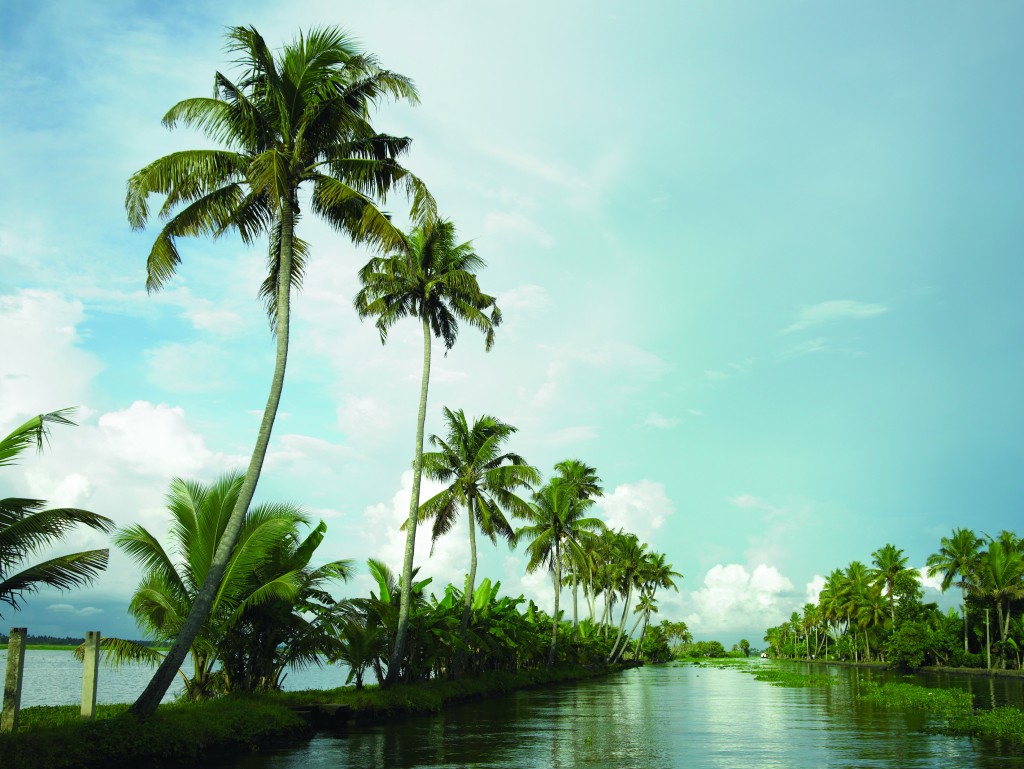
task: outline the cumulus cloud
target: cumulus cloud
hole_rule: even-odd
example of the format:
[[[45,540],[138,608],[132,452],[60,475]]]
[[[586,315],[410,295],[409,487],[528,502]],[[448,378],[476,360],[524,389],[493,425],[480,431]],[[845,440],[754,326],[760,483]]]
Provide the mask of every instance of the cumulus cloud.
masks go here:
[[[675,506],[666,493],[664,484],[644,479],[634,483],[620,484],[609,494],[597,501],[597,505],[609,527],[616,530],[621,528],[636,534],[640,540],[658,549],[657,536],[658,532],[675,510]]]
[[[400,487],[388,501],[367,506],[362,515],[366,523],[370,557],[383,561],[399,575],[402,567],[407,533],[400,528],[408,519],[413,477],[412,470],[406,470],[401,477]],[[431,526],[429,522],[418,526],[415,545],[415,561],[420,570],[418,579],[434,577],[434,586],[442,586],[449,582],[458,585],[464,581],[469,563],[468,529],[462,512],[454,528],[435,543],[431,555]],[[442,484],[423,478],[421,482],[420,499],[422,503],[442,490]],[[478,547],[490,547],[489,542],[478,533]]]
[[[817,604],[819,600],[820,594],[824,587],[826,580],[824,576],[815,574],[811,581],[807,583],[806,590],[805,603]]]
[[[781,333],[786,334],[802,330],[837,320],[850,319],[863,319],[877,316],[888,312],[890,308],[880,305],[848,300],[830,300],[810,306],[804,307],[799,311],[797,320],[789,326],[783,329]]]
[[[81,302],[68,300],[56,293],[31,290],[24,290],[12,295],[0,296],[0,357],[3,361],[3,371],[0,375],[0,427],[13,428],[32,415],[51,411],[61,407],[87,403],[91,380],[104,368],[98,358],[80,347],[81,339],[77,327],[86,317]]]
[[[940,592],[942,592],[942,575],[929,576],[927,567],[923,567],[917,570],[920,576],[921,586]]]
[[[708,571],[704,579],[704,586],[690,595],[695,611],[685,618],[692,631],[702,633],[743,632],[753,629],[770,627],[784,620],[791,611],[793,583],[773,566],[758,564],[751,573],[741,564],[717,564]]]

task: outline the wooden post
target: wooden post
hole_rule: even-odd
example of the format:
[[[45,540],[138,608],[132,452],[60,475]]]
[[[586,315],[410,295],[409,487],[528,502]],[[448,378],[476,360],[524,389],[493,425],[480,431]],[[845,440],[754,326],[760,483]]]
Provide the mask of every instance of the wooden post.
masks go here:
[[[0,715],[0,732],[7,732],[11,733],[17,730],[22,690],[27,628],[11,628],[9,640],[2,715]]]
[[[100,631],[87,631],[84,644],[84,658],[82,684],[81,720],[90,720],[94,718],[97,694],[100,635]]]

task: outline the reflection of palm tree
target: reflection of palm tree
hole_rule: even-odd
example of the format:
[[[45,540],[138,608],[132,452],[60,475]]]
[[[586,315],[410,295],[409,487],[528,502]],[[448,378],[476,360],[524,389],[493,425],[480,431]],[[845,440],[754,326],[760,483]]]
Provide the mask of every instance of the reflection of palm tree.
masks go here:
[[[173,106],[163,120],[169,128],[181,124],[197,128],[225,148],[176,152],[152,162],[129,178],[126,206],[131,227],[141,230],[150,218],[149,196],[167,195],[158,216],[166,222],[152,247],[147,264],[147,288],[158,291],[174,274],[180,261],[176,238],[201,235],[217,236],[234,229],[248,243],[265,233],[269,235],[269,274],[261,289],[277,339],[275,366],[270,392],[246,476],[220,547],[183,627],[160,668],[131,710],[139,716],[153,713],[210,611],[259,478],[283,388],[290,324],[290,290],[301,282],[308,246],[296,236],[300,186],[310,183],[310,208],[355,241],[385,248],[403,248],[405,238],[368,196],[382,196],[398,185],[414,195],[413,216],[418,219],[433,215],[433,201],[420,182],[397,162],[411,141],[378,134],[367,121],[371,108],[382,98],[418,99],[412,83],[405,77],[380,69],[374,57],[358,52],[349,38],[336,28],[313,29],[274,55],[254,28],[234,27],[227,32],[229,50],[238,55],[242,78],[236,83],[217,73],[214,97],[186,99]]]
[[[355,307],[361,318],[376,316],[376,325],[384,343],[389,328],[404,316],[420,319],[423,333],[423,366],[413,465],[413,477],[402,573],[402,592],[395,643],[391,654],[387,682],[394,683],[405,651],[409,620],[417,515],[419,511],[423,438],[431,361],[432,335],[442,338],[447,349],[451,349],[456,341],[459,319],[477,328],[485,334],[485,347],[489,350],[493,343],[494,329],[500,322],[501,316],[493,297],[480,292],[475,273],[485,265],[468,242],[456,245],[454,224],[441,220],[413,230],[408,239],[408,245],[398,253],[370,260],[358,274],[363,285],[355,299]]]
[[[17,610],[25,592],[33,592],[44,586],[66,589],[81,586],[92,581],[107,565],[108,549],[98,549],[58,556],[36,564],[23,565],[26,558],[62,539],[68,531],[80,524],[102,532],[110,532],[114,527],[113,521],[101,515],[76,508],[44,509],[46,502],[34,499],[9,498],[0,500],[0,601]],[[33,444],[41,451],[46,442],[49,424],[75,424],[68,419],[71,409],[35,416],[0,440],[0,467],[13,464],[20,453]]]
[[[964,650],[968,652],[967,591],[975,578],[979,555],[983,540],[968,528],[954,529],[952,538],[943,537],[938,552],[929,556],[927,560],[928,576],[933,577],[942,574],[941,588],[944,593],[951,585],[956,584],[961,588],[964,637]]]
[[[441,450],[423,455],[423,469],[429,478],[449,485],[420,506],[420,520],[433,519],[432,538],[433,542],[453,528],[460,509],[467,510],[470,550],[470,567],[467,579],[461,629],[464,642],[470,618],[477,565],[476,526],[494,543],[499,535],[511,543],[515,541],[515,533],[505,516],[503,509],[518,517],[529,517],[530,505],[515,493],[539,481],[539,473],[516,453],[502,453],[502,445],[518,429],[484,414],[470,426],[462,410],[454,412],[445,407],[444,412],[447,429],[447,437],[431,436],[430,443]],[[457,655],[455,675],[461,673],[462,653]]]
[[[605,529],[600,519],[585,516],[586,511],[593,505],[592,500],[581,496],[579,486],[563,478],[555,478],[535,493],[533,503],[528,510],[531,524],[516,531],[516,541],[525,540],[529,542],[527,548],[528,560],[527,571],[532,572],[542,565],[550,569],[553,575],[554,601],[551,642],[548,655],[547,666],[553,665],[556,653],[562,566],[566,554],[578,564],[584,557],[588,535]]]

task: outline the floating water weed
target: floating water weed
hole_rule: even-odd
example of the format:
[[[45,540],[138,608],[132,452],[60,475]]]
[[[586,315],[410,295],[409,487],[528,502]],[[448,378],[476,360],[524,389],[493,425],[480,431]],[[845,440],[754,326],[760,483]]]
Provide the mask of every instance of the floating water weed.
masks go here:
[[[969,692],[959,689],[950,689],[930,688],[908,683],[893,682],[882,684],[871,682],[863,682],[858,697],[862,701],[890,709],[912,710],[946,714],[969,713],[973,705],[973,698]]]

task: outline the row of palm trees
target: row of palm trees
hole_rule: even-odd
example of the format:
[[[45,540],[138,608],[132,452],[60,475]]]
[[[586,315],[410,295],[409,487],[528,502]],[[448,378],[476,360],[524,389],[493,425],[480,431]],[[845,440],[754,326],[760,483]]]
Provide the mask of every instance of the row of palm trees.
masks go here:
[[[888,543],[874,552],[870,566],[855,560],[843,569],[834,569],[827,577],[816,604],[809,603],[783,623],[766,631],[765,639],[773,655],[806,658],[847,656],[856,661],[886,660],[886,655],[899,655],[914,633],[922,638],[923,654],[938,663],[977,664],[981,659],[972,657],[970,625],[974,626],[977,654],[986,653],[985,664],[990,667],[993,638],[990,615],[995,614],[997,663],[1002,667],[1017,656],[1024,640],[1015,630],[1024,630],[1019,616],[1024,608],[1024,544],[1014,532],[1002,531],[998,537],[980,536],[970,529],[959,528],[949,537],[943,537],[938,552],[929,556],[925,569],[910,568],[904,551]],[[920,585],[923,571],[931,577],[942,577],[941,590],[956,586],[961,589],[961,617],[955,621],[962,626],[962,652],[955,646],[959,643],[947,632],[950,618],[939,613],[935,604],[922,603]]]
[[[475,592],[477,529],[490,539],[529,540],[530,568],[551,568],[558,598],[563,571],[571,576],[574,595],[581,584],[590,602],[603,593],[606,616],[615,600],[611,577],[598,583],[600,568],[581,565],[587,536],[597,533],[597,521],[584,515],[599,490],[566,466],[528,502],[516,493],[540,482],[538,473],[515,454],[501,453],[500,444],[515,429],[487,416],[470,423],[460,411],[444,410],[449,434],[431,439],[436,452],[423,453],[433,338],[453,347],[461,321],[483,332],[488,350],[502,318],[494,297],[481,291],[475,273],[484,263],[468,243],[458,244],[453,224],[439,217],[434,199],[421,180],[399,163],[412,141],[378,132],[370,123],[371,110],[383,99],[419,100],[412,80],[383,68],[336,27],[309,30],[275,53],[252,26],[228,29],[227,46],[239,70],[234,80],[217,72],[213,97],[182,100],[168,111],[163,124],[196,128],[223,148],[175,152],[146,165],[129,179],[126,206],[131,226],[142,229],[150,218],[149,197],[164,196],[158,215],[164,223],[147,260],[147,289],[157,291],[172,278],[180,261],[177,238],[204,235],[216,237],[234,230],[247,243],[268,235],[268,275],[261,288],[277,347],[270,392],[253,452],[235,504],[194,601],[163,664],[132,709],[138,716],[152,713],[209,616],[258,482],[283,388],[289,341],[291,293],[301,285],[310,249],[297,235],[301,202],[345,235],[380,252],[360,272],[355,308],[361,318],[374,318],[383,343],[395,322],[408,316],[419,321],[423,332],[423,368],[413,459],[414,475],[399,588],[397,620],[384,683],[393,683],[404,666],[414,603],[415,535],[417,524],[430,520],[435,539],[449,530],[459,509],[468,511],[471,557],[460,626],[465,651]],[[624,625],[634,590],[640,595],[644,623],[654,609],[654,588],[639,586],[643,548],[635,541],[617,544],[622,557],[623,613],[609,658],[620,657],[625,646]],[[395,189],[409,197],[412,231],[404,234],[379,207]],[[423,473],[449,484],[444,492],[421,504],[420,490]],[[556,654],[559,610],[555,609],[548,661]],[[513,530],[505,514],[531,521],[522,531]],[[453,666],[457,674],[465,660],[458,656]]]

